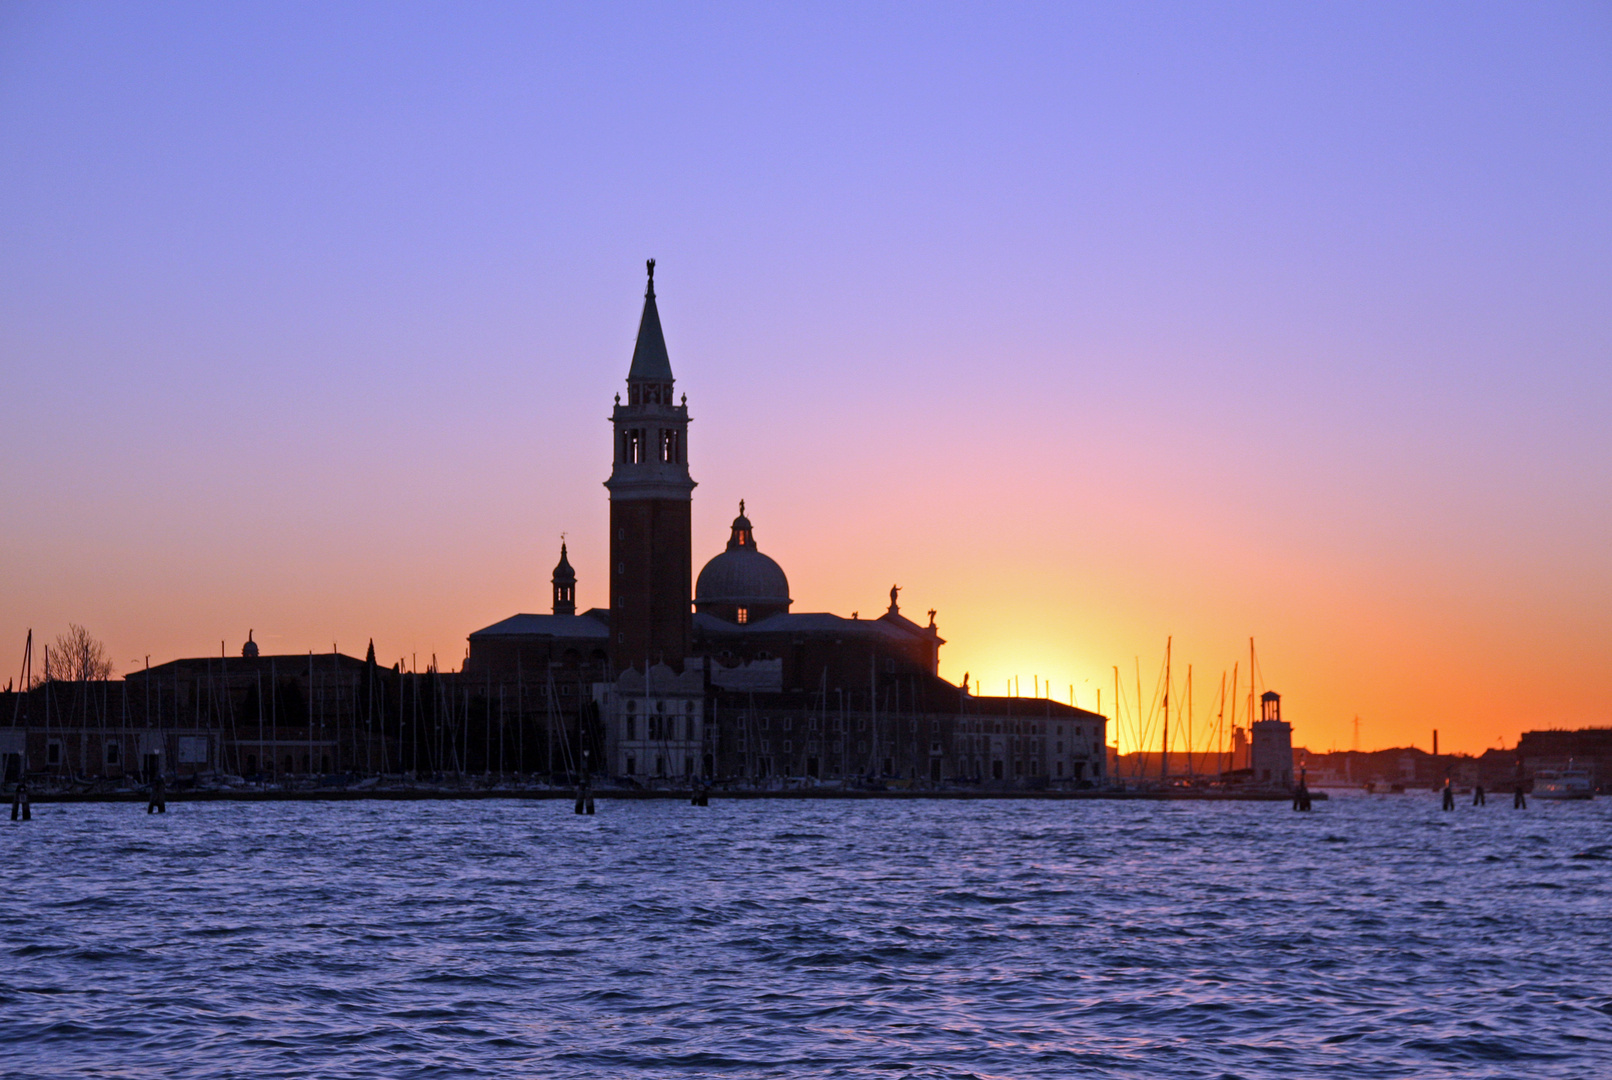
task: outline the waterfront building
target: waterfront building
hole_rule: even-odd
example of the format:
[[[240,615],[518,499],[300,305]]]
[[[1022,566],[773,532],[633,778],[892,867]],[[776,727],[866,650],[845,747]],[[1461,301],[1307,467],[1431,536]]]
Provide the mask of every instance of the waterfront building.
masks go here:
[[[0,743],[0,765],[66,782],[122,782],[157,772],[176,778],[222,773],[268,783],[355,774],[476,775],[601,773],[628,783],[684,783],[690,778],[768,782],[787,777],[823,783],[972,784],[1006,787],[1087,786],[1107,778],[1105,718],[1044,698],[986,697],[939,677],[941,635],[933,609],[921,623],[904,614],[894,585],[885,611],[873,618],[797,609],[784,568],[763,552],[742,501],[725,547],[693,572],[688,405],[675,386],[651,270],[623,399],[616,395],[608,491],[610,525],[607,606],[578,610],[579,582],[564,542],[551,576],[549,612],[514,614],[470,634],[462,671],[440,670],[434,658],[420,671],[340,654],[263,655],[251,634],[237,656],[176,659],[112,682],[72,686],[58,682],[0,698],[15,722]]]
[[[578,682],[592,678],[588,701],[553,707],[554,720],[575,733],[599,770],[628,781],[797,777],[823,781],[969,782],[1010,786],[1089,785],[1106,776],[1106,721],[1100,715],[1048,700],[979,696],[938,676],[941,637],[933,610],[922,624],[903,615],[893,586],[887,610],[875,618],[795,611],[785,570],[757,546],[755,527],[741,501],[726,544],[692,580],[689,418],[686,395],[678,394],[655,295],[652,261],[638,333],[627,376],[626,401],[616,395],[609,493],[609,607],[575,613],[577,582],[563,547],[553,580],[553,614],[513,616],[470,634],[464,678],[488,691],[514,677],[545,684],[552,671]]]
[[[1281,719],[1280,695],[1273,691],[1268,691],[1260,696],[1261,716],[1250,725],[1250,758],[1252,778],[1255,783],[1287,787],[1293,784],[1293,759],[1291,726]]]

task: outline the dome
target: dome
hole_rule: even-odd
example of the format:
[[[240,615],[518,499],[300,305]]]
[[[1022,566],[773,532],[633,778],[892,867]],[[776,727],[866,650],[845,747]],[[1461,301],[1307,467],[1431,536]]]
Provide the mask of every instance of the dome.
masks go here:
[[[772,559],[756,550],[751,522],[745,517],[742,502],[739,515],[734,521],[726,550],[709,561],[698,575],[695,593],[695,606],[699,610],[741,622],[788,610],[790,602],[788,580],[782,568]]]

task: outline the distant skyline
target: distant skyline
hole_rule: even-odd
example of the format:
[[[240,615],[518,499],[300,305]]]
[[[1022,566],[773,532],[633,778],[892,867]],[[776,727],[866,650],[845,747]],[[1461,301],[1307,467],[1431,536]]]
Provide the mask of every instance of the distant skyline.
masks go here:
[[[801,610],[877,615],[898,583],[905,611],[939,610],[942,675],[1000,693],[1014,676],[1110,713],[1114,669],[1150,696],[1169,636],[1178,681],[1192,663],[1198,721],[1252,637],[1299,746],[1348,749],[1406,744],[1477,753],[1530,728],[1612,724],[1612,182],[1612,10],[1595,4],[921,6],[372,6],[12,4],[0,9],[0,463],[0,685],[17,674],[27,628],[43,643],[78,622],[105,641],[118,668],[239,648],[251,627],[265,652],[344,651],[459,665],[468,633],[516,611],[543,611],[563,530],[583,607],[605,604],[609,407],[627,372],[649,256],[678,387],[690,400],[695,569],[721,549],[740,497]]]

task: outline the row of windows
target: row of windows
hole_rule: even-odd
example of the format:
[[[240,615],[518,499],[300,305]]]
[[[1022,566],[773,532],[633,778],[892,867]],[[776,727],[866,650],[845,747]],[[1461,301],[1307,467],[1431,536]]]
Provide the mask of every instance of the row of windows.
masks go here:
[[[628,387],[629,405],[652,404],[673,405],[673,383],[645,383],[631,382]]]
[[[959,730],[966,733],[1045,735],[1044,731],[1037,730],[1033,724],[1014,722],[990,722],[974,721],[964,723]],[[940,734],[941,727],[939,723],[931,721],[926,726],[926,733],[933,737]],[[842,731],[842,721],[836,717],[827,721],[828,730]],[[769,730],[770,720],[766,717],[761,717],[756,722],[759,730]],[[908,722],[908,732],[915,735],[919,733],[919,722],[915,719]],[[807,721],[811,731],[821,730],[823,722],[815,719]],[[858,718],[855,722],[857,731],[867,730],[867,718]],[[792,718],[781,718],[781,729],[787,731],[792,729]],[[1073,727],[1073,734],[1078,737],[1084,736],[1083,729],[1078,725]],[[1063,730],[1061,724],[1053,726],[1055,735],[1062,736]]]
[[[628,698],[626,707],[629,714],[638,711],[638,699]],[[663,700],[656,700],[654,711],[658,713],[667,713],[667,703]],[[695,708],[693,700],[685,700],[683,711],[687,713],[693,713]],[[673,709],[677,708],[674,703]]]
[[[632,428],[622,430],[621,461],[626,464],[643,464],[648,461],[651,448],[647,429]],[[685,464],[682,433],[675,429],[661,429],[656,432],[655,448],[656,460],[662,463]]]
[[[654,755],[653,775],[663,777],[671,775],[668,771],[669,764],[676,769],[676,761],[669,763],[665,755]],[[695,758],[691,755],[683,755],[681,762],[681,771],[684,776],[694,776],[696,763]],[[637,774],[637,755],[627,754],[624,760],[624,773],[629,776]]]
[[[643,718],[645,722],[642,729],[645,733],[644,737],[651,741],[678,739],[679,724],[676,716],[651,715]],[[681,738],[685,741],[692,741],[698,738],[695,718],[691,715],[682,717]],[[629,714],[625,722],[625,739],[630,740],[637,740],[640,728],[637,715]]]

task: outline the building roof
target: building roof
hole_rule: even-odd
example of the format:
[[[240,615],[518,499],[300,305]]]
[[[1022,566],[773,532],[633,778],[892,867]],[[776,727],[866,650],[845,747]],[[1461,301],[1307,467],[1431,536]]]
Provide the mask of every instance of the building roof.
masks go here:
[[[172,672],[214,669],[229,674],[259,671],[267,673],[272,670],[289,674],[307,670],[310,661],[318,671],[328,672],[332,666],[348,670],[362,670],[367,665],[364,659],[338,653],[295,653],[289,654],[246,656],[221,656],[180,658],[125,673],[125,680],[138,680],[163,677]]]
[[[515,615],[472,633],[469,638],[505,636],[542,636],[566,639],[608,641],[609,631],[605,624],[588,614],[576,615],[524,614]]]
[[[673,375],[658,313],[653,285],[654,259],[648,261],[648,285],[635,348],[628,376],[628,381],[673,382]]]
[[[568,560],[568,555],[565,543],[562,539],[562,545],[559,562],[553,570],[552,579],[555,583],[575,583],[576,575]]]
[[[696,633],[766,635],[770,634],[827,635],[868,639],[880,639],[904,645],[911,640],[910,635],[880,620],[851,619],[828,613],[781,613],[744,624],[735,624],[708,614],[696,612],[692,620]]]
[[[779,565],[756,548],[752,524],[744,513],[744,505],[741,500],[739,516],[732,522],[732,533],[724,551],[707,562],[698,575],[695,593],[695,604],[730,604],[746,606],[790,605],[788,578]]]
[[[1107,723],[1107,718],[1100,714],[1048,698],[999,696],[980,696],[970,695],[963,699],[965,703],[964,712],[981,715],[1021,717],[1032,718],[1037,716],[1065,720],[1074,719],[1101,720]]]

